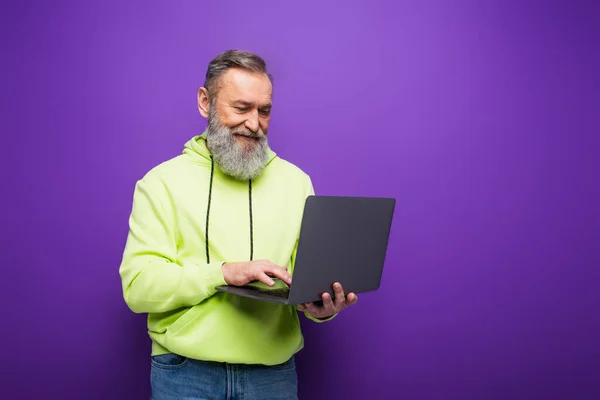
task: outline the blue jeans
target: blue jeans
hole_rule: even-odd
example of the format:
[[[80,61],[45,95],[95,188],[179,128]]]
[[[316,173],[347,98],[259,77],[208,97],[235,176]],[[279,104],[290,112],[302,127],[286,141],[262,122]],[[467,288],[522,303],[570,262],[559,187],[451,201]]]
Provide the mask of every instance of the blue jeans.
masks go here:
[[[241,399],[248,400],[259,399],[263,400],[272,399],[297,399],[297,377],[294,357],[282,364],[274,366],[230,364],[194,360],[170,353],[152,357],[151,364],[151,387],[153,400],[228,400]]]

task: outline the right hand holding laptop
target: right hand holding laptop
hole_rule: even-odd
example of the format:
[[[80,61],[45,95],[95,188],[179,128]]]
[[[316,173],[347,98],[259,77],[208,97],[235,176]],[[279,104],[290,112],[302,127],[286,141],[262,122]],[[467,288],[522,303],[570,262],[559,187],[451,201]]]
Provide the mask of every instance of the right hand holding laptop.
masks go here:
[[[222,268],[223,276],[227,284],[237,286],[243,286],[249,283],[257,280],[262,282],[269,286],[273,286],[275,283],[271,277],[279,278],[290,286],[292,280],[291,276],[288,272],[286,267],[279,266],[267,260],[255,260],[257,261],[227,263],[223,263]]]

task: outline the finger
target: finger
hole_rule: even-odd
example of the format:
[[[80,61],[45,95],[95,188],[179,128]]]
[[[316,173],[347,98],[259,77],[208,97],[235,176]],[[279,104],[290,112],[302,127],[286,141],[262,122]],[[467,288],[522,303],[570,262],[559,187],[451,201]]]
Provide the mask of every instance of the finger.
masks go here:
[[[322,297],[323,303],[323,308],[328,312],[333,312],[334,308],[334,304],[332,299],[329,293],[323,293]]]
[[[289,268],[286,266],[281,266],[274,263],[268,260],[260,260],[259,264],[261,267],[262,268],[275,267],[287,270]]]
[[[341,284],[336,282],[334,285],[335,299],[335,304],[336,308],[340,308],[346,305],[346,300],[344,292],[342,287]]]
[[[289,274],[285,268],[278,266],[272,266],[266,271],[265,271],[287,283],[288,285],[291,284],[292,279],[290,274]]]
[[[298,310],[303,311],[301,312],[305,312],[307,310],[305,306],[302,304],[298,304],[300,305],[297,305]]]
[[[263,272],[258,275],[258,280],[268,285],[268,286],[272,286],[276,283],[272,279]]]
[[[320,311],[318,307],[313,303],[305,303],[305,306],[307,310],[310,314],[314,316],[318,316]]]
[[[347,297],[347,303],[352,305],[357,303],[358,299],[358,296],[356,294],[352,293],[350,293]]]
[[[269,261],[268,261],[264,264],[267,266],[278,268],[280,268],[286,270],[289,268],[286,266],[280,266]]]

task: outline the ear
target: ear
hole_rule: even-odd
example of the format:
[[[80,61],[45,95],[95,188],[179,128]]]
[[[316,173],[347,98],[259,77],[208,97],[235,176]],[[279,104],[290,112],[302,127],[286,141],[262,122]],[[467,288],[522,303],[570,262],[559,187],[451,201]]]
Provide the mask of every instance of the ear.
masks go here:
[[[198,108],[200,113],[204,118],[208,118],[209,117],[210,107],[210,100],[209,98],[207,89],[205,87],[201,87],[198,91]]]

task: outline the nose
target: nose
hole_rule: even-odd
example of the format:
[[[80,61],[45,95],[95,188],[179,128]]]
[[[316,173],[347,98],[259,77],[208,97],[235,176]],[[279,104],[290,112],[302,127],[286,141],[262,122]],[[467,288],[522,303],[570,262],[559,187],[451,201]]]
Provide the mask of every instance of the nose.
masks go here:
[[[249,115],[245,122],[245,124],[246,128],[250,130],[254,133],[258,132],[259,128],[259,119],[258,112],[257,110],[253,110]]]

